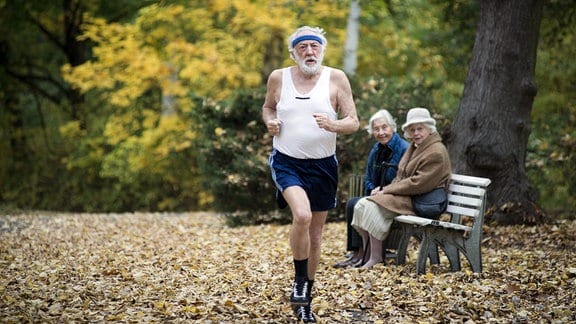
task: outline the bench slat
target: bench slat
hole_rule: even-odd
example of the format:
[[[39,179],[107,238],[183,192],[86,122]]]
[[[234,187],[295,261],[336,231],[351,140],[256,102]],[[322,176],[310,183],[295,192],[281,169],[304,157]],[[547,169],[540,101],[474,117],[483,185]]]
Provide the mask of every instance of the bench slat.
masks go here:
[[[486,187],[491,183],[491,179],[485,178],[470,176],[459,174],[452,174],[450,179],[454,182],[460,182],[469,185],[477,186]]]
[[[448,194],[448,202],[452,204],[456,204],[468,206],[477,208],[481,206],[482,204],[482,200],[477,198],[473,198],[469,197],[456,195],[452,194]]]
[[[480,210],[478,209],[464,207],[460,206],[452,205],[448,205],[447,208],[446,212],[465,216],[474,217],[478,217],[480,214]]]
[[[453,183],[449,185],[449,191],[457,193],[469,195],[473,196],[482,197],[484,196],[486,190],[482,188],[475,187],[471,187],[463,185],[453,184]]]

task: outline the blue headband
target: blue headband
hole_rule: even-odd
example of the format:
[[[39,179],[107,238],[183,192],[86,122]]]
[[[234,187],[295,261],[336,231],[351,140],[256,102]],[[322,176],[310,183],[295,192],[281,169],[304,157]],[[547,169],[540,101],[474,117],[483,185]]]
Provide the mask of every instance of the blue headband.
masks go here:
[[[293,48],[300,42],[307,40],[317,41],[319,43],[323,45],[323,42],[321,38],[315,35],[303,35],[296,38],[292,41],[292,48]]]

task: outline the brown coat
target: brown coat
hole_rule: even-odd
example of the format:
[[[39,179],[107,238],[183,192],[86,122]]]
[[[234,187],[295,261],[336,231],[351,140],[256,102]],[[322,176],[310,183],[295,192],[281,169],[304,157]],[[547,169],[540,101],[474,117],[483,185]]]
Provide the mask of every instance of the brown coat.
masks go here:
[[[451,166],[449,156],[446,147],[442,144],[440,135],[436,132],[429,135],[422,144],[417,147],[412,143],[400,161],[397,174],[394,180],[388,185],[383,188],[383,194],[369,196],[368,198],[385,208],[393,212],[400,214],[414,214],[411,201],[411,196],[428,192],[438,187],[447,186],[451,173]]]

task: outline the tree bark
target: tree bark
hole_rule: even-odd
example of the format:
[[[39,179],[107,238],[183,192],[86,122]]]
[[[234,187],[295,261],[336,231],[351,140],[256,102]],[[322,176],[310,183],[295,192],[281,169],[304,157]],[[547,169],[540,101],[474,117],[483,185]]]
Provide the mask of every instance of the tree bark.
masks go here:
[[[269,43],[264,54],[264,60],[263,65],[261,71],[261,76],[262,84],[265,85],[267,81],[268,77],[273,70],[281,66],[284,58],[286,49],[285,40],[283,36],[283,31],[271,31]]]
[[[5,96],[2,101],[3,106],[6,109],[9,123],[6,130],[8,134],[10,147],[10,151],[5,153],[12,157],[9,166],[10,172],[15,172],[24,165],[29,162],[29,154],[26,133],[24,130],[24,119],[19,98],[11,91],[7,91]]]
[[[530,114],[537,89],[535,78],[535,67],[543,0],[480,0],[480,18],[471,60],[461,101],[447,139],[447,143],[452,160],[453,172],[488,177],[493,181],[488,190],[489,219],[499,224],[536,224],[548,221],[548,217],[535,203],[537,196],[530,185],[526,173],[525,165],[527,145],[531,126]]]

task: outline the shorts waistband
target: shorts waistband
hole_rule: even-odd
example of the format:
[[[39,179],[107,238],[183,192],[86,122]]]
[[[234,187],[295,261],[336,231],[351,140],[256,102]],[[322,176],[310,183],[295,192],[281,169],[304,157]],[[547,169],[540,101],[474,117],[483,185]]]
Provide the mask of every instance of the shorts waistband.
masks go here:
[[[284,158],[295,161],[305,163],[317,163],[332,160],[335,158],[335,154],[332,155],[324,158],[314,159],[305,159],[295,158],[285,154],[281,152],[276,149],[275,148],[273,154],[278,155]]]

